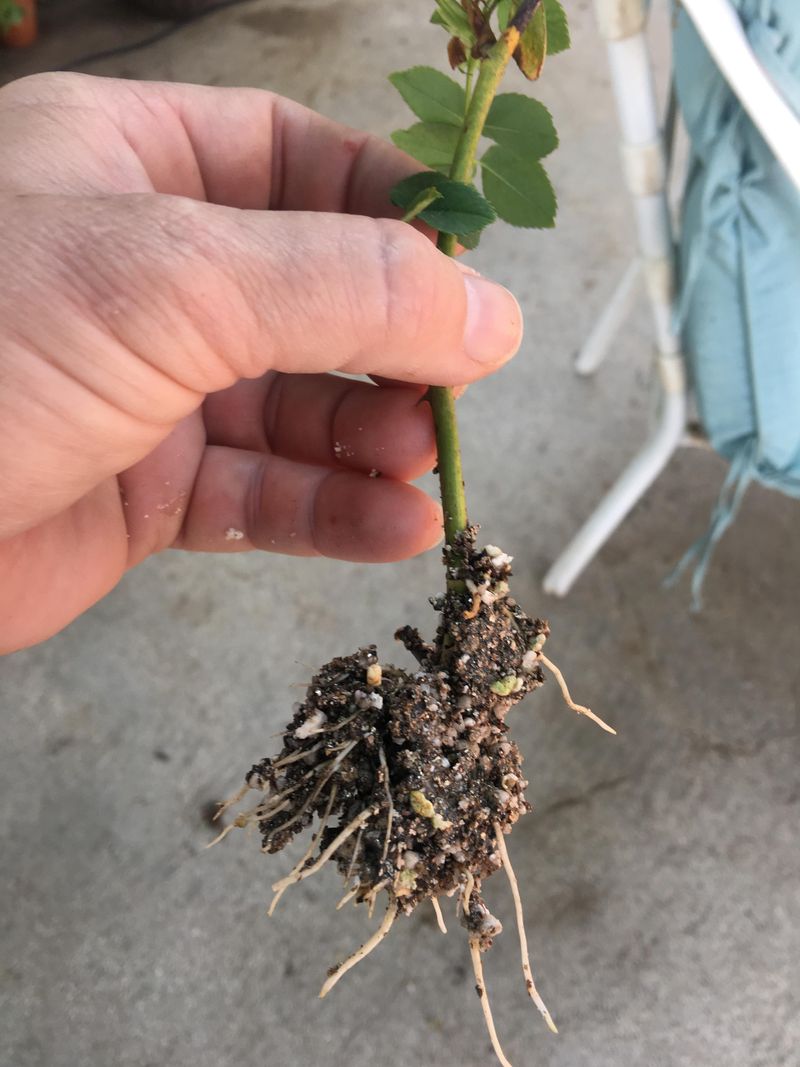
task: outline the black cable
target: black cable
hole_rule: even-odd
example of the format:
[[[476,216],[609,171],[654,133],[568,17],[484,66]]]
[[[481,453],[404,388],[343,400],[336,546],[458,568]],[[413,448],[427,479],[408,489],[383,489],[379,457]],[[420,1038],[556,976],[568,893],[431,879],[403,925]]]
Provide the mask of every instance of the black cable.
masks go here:
[[[56,69],[63,71],[78,71],[79,69],[98,62],[135,52],[155,44],[173,35],[185,27],[194,23],[207,16],[228,8],[247,2],[249,0],[219,0],[219,2],[187,18],[177,19],[148,36],[127,44],[82,55]]]

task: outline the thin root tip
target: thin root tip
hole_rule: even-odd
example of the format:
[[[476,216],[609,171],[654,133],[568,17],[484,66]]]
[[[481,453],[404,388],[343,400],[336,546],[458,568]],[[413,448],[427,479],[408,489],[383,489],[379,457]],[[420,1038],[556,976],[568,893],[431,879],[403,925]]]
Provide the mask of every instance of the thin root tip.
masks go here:
[[[603,720],[590,709],[589,708],[580,706],[577,710],[582,714],[587,717],[605,731],[615,736],[617,735],[617,731]]]
[[[545,1020],[550,1031],[554,1034],[558,1034],[559,1032],[557,1027],[551,1016],[545,1016]]]

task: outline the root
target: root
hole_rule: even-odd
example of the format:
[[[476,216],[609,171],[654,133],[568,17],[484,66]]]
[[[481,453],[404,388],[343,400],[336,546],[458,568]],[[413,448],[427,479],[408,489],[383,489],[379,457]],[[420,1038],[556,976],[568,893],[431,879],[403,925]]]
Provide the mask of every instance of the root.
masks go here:
[[[615,736],[617,731],[606,723],[586,706],[580,705],[573,701],[561,670],[540,651],[538,657],[540,661],[553,675],[560,688],[564,701],[570,709],[589,718],[604,730]]]
[[[502,828],[499,823],[495,823],[495,835],[498,848],[509,883],[514,903],[519,939],[522,968],[527,990],[533,1002],[543,1017],[551,1032],[559,1033],[550,1013],[536,988],[532,974],[525,930],[522,903],[517,880],[512,867],[504,839]]]
[[[292,873],[272,886],[274,893],[280,894],[291,885],[303,880],[318,872],[344,842],[364,824],[374,813],[374,809],[365,809],[344,828],[325,849],[311,867],[300,870],[295,869]],[[277,900],[273,901],[273,907]]]
[[[239,803],[244,797],[250,791],[251,787],[249,783],[245,782],[244,786],[234,795],[227,800],[219,804],[216,812],[213,817],[213,821],[217,821],[221,817],[223,813],[231,807]]]
[[[336,984],[343,975],[373,951],[388,934],[391,928],[397,913],[397,904],[393,901],[388,907],[381,924],[368,940],[347,959],[336,967],[324,983],[319,995],[323,999]]]
[[[238,828],[246,828],[276,814],[289,806],[288,796],[300,786],[296,785],[290,789],[278,795],[260,802],[254,807],[237,815],[233,822],[226,827],[210,842],[204,846],[206,849],[214,846],[222,841],[229,833]],[[226,806],[236,802],[236,798],[231,798],[231,802],[226,802]],[[241,796],[237,794],[238,800],[246,794],[240,790]],[[222,813],[222,809],[214,816],[215,820]]]
[[[495,1027],[487,992],[485,986],[479,940],[475,938],[470,938],[469,943],[470,952],[476,983],[476,990],[480,999],[487,1030],[495,1053],[500,1064],[504,1067],[512,1067],[505,1055],[499,1041]]]
[[[303,816],[319,795],[325,785],[335,772],[349,753],[359,743],[360,739],[356,739],[348,744],[335,759],[326,764],[314,769],[309,773],[316,773],[325,768],[329,768],[326,774],[322,776],[313,790],[300,809],[271,832],[267,840],[262,847],[263,852],[275,836],[290,826]]]
[[[438,927],[443,934],[447,934],[447,930],[439,902],[436,896],[430,898],[436,916]]]
[[[479,594],[474,593],[471,608],[468,610],[463,612],[463,618],[466,620],[471,620],[477,616],[482,602]]]
[[[302,748],[272,764],[271,770],[275,771],[283,768],[318,751],[322,744],[321,740],[310,748],[306,749]]]
[[[336,905],[336,910],[339,910],[347,904],[352,899],[356,896],[360,888],[360,882],[351,889],[346,892]]]
[[[333,732],[338,730],[348,725],[365,714],[360,708],[357,712],[344,719],[329,724],[323,727],[319,731],[320,733]]]
[[[368,918],[371,919],[373,915],[378,895],[382,890],[388,886],[390,881],[388,878],[373,887],[364,898],[364,902],[368,903]]]
[[[362,838],[363,830],[363,826],[360,827],[354,844],[353,853],[350,860],[345,878],[345,881],[349,881],[353,873],[355,867],[356,861]]]
[[[382,744],[379,749],[379,756],[384,779],[384,784],[388,805],[386,833],[381,858],[381,864],[385,861],[388,853],[394,813],[394,809],[389,780],[389,772],[384,749]]]
[[[237,818],[237,821],[235,821],[226,827],[211,841],[207,843],[204,847],[206,849],[213,847],[222,841],[234,829],[243,827],[247,823],[239,823]]]
[[[464,915],[468,917],[470,900],[474,887],[474,877],[468,869],[466,872],[466,880],[459,901],[459,905],[462,910]]]
[[[297,863],[288,876],[281,881],[268,910],[268,916],[271,917],[281,897],[287,888],[294,883],[297,875],[301,873],[312,854],[327,824],[339,788],[335,784],[332,788],[327,807],[318,828],[301,860]]]

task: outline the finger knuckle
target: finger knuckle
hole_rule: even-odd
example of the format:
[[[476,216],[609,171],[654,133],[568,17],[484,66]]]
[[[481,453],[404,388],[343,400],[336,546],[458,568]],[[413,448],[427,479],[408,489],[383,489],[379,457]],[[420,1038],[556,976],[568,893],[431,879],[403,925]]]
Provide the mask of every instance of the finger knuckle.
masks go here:
[[[32,105],[45,106],[52,105],[67,106],[86,97],[90,80],[88,76],[70,72],[46,72],[29,75],[11,82],[0,88],[0,105],[11,107]]]
[[[405,223],[381,219],[378,225],[380,236],[380,258],[383,274],[386,343],[393,347],[400,345],[409,350],[423,353],[432,335],[440,336],[447,331],[448,324],[456,314],[449,274],[443,272],[444,260],[427,238]]]

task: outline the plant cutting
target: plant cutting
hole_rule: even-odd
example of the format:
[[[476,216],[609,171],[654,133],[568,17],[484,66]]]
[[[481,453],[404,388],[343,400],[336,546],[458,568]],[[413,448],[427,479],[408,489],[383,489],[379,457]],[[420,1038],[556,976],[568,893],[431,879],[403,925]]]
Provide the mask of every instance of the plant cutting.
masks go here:
[[[482,956],[503,929],[484,898],[484,880],[503,869],[512,891],[525,990],[553,1032],[556,1026],[535,984],[528,955],[521,898],[504,837],[529,809],[521,753],[508,734],[508,713],[527,694],[544,683],[546,669],[554,676],[569,707],[614,732],[587,708],[573,701],[561,674],[544,653],[549,624],[527,614],[510,593],[511,557],[495,545],[477,545],[477,528],[468,521],[453,392],[437,386],[426,393],[434,417],[445,530],[443,593],[431,601],[440,618],[432,642],[407,625],[395,634],[418,663],[414,671],[383,663],[373,645],[320,667],[284,731],[282,751],[253,765],[241,791],[220,807],[219,816],[254,791],[258,802],[235,816],[216,841],[237,827],[257,826],[263,853],[276,853],[316,822],[308,847],[290,872],[273,885],[272,915],[286,891],[333,863],[345,882],[339,909],[351,901],[383,912],[375,931],[352,955],[331,968],[319,994],[325,997],[346,973],[379,945],[397,919],[423,904],[433,908],[441,931],[446,932],[444,907],[450,900],[466,933],[477,988],[490,1040],[500,1064],[509,1065],[496,1032],[483,975]],[[557,147],[557,133],[545,106],[523,93],[497,93],[502,78],[512,63],[531,81],[539,77],[546,58],[570,44],[565,14],[559,0],[438,0],[431,21],[448,32],[447,58],[461,80],[424,66],[393,74],[390,79],[419,121],[393,135],[393,141],[428,168],[395,185],[390,197],[408,222],[419,219],[439,232],[438,247],[448,255],[477,246],[482,230],[498,217],[518,227],[543,228],[553,226],[557,202],[541,160]],[[480,171],[483,192],[473,183]]]

